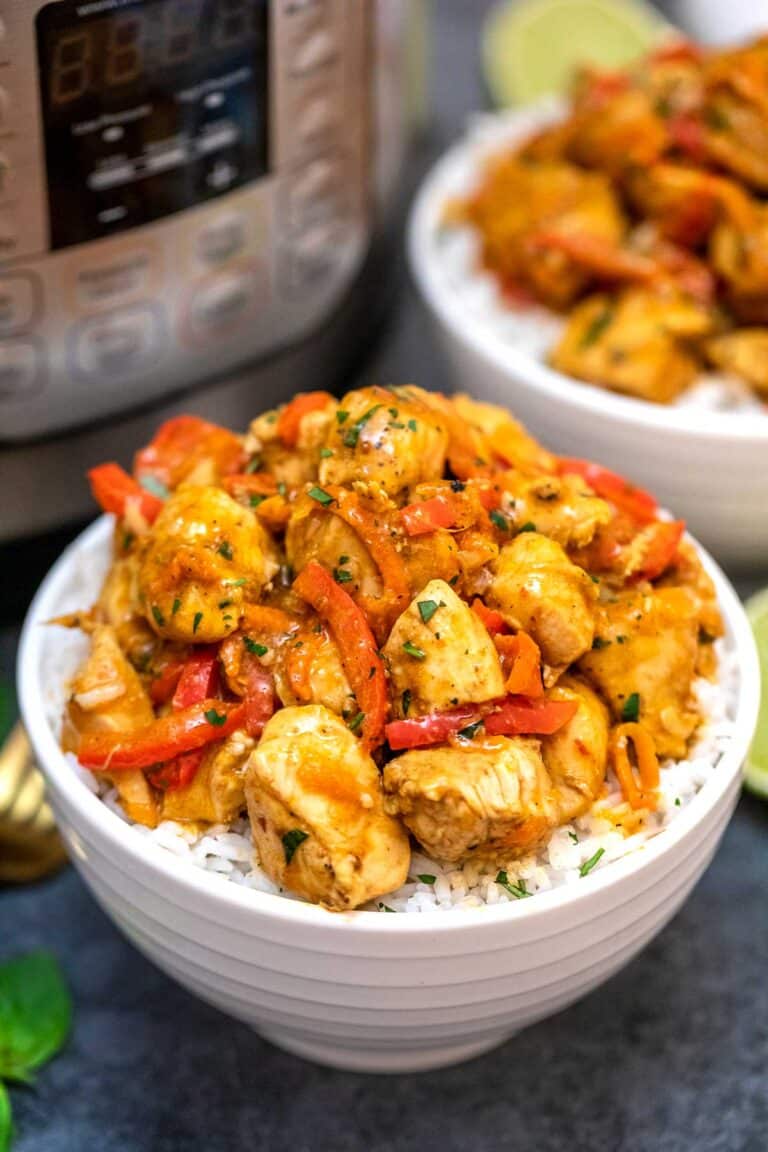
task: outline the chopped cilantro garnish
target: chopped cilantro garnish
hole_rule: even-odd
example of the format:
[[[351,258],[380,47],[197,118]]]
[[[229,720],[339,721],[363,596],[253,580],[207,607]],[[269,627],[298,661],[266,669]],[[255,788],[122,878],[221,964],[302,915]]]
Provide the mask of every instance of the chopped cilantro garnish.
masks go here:
[[[422,883],[431,885],[435,883],[437,878],[435,875],[429,874],[418,874],[417,879]]]
[[[596,314],[588,325],[579,342],[579,348],[587,348],[594,344],[600,338],[610,325],[613,319],[614,313],[614,308],[612,304],[607,304]]]
[[[267,654],[269,650],[267,646],[246,636],[244,639],[244,644],[248,652],[257,656],[261,657]]]
[[[309,834],[300,829],[292,829],[281,837],[283,846],[286,864],[290,864],[298,848],[307,839]]]
[[[433,600],[418,601],[418,609],[422,620],[426,625],[439,608],[439,604]]]
[[[343,554],[339,556],[338,561],[339,566],[343,566],[349,562],[350,558],[347,554]]]
[[[410,641],[406,641],[402,646],[404,651],[409,655],[416,659],[421,661],[426,658],[426,653],[420,648],[415,645]]]
[[[465,739],[470,740],[474,739],[478,732],[482,727],[483,721],[481,719],[466,726],[458,731],[457,735]]]
[[[456,574],[452,576],[448,582],[451,587],[454,587],[458,581],[460,575]]]
[[[493,509],[489,514],[490,519],[495,526],[501,531],[509,531],[509,526],[506,517],[497,509]]]
[[[623,720],[627,722],[635,722],[639,719],[640,705],[640,694],[634,691],[625,701],[622,707],[621,714]]]
[[[217,552],[227,560],[233,560],[233,554],[231,546],[227,540],[224,540],[218,545]]]
[[[333,576],[337,583],[342,584],[353,581],[353,575],[349,570],[340,568],[333,568]]]
[[[412,695],[410,690],[407,689],[403,691],[401,699],[401,707],[404,716],[407,716],[410,708]]]
[[[622,634],[616,636],[616,642],[621,645],[628,641],[628,637]]]
[[[320,458],[326,459],[332,457],[334,454],[333,450],[329,448],[322,448],[320,452]]]
[[[451,489],[454,493],[459,493],[464,491],[466,486],[465,483],[458,479],[452,480],[450,485]]]
[[[341,425],[345,423],[349,416],[349,412],[344,410],[339,409],[336,413],[336,419],[338,424]]]
[[[224,725],[227,717],[225,713],[219,713],[213,708],[205,711],[204,716],[208,723],[216,727],[220,727]]]
[[[535,523],[531,521],[526,521],[518,530],[519,533],[532,532],[536,532],[537,528]]]
[[[599,651],[611,645],[612,641],[599,636],[595,636],[592,643],[592,649]]]
[[[500,870],[495,878],[495,882],[504,888],[517,899],[521,899],[532,895],[526,891],[526,884],[524,879],[520,879],[517,885],[509,881],[507,872],[504,870]]]
[[[218,609],[223,610],[232,606],[232,600],[223,600],[218,603]]]
[[[681,800],[679,797],[675,799],[674,804],[675,806],[680,807],[681,805]]]
[[[397,420],[399,414],[399,410],[395,407],[389,407],[388,411],[393,420]]]
[[[123,533],[122,544],[123,550],[128,550],[134,541],[135,539],[135,534],[131,532],[127,531]]]
[[[163,614],[160,609],[157,605],[153,604],[151,608],[152,614],[155,621],[159,627],[163,627],[165,623],[165,619]]]
[[[313,486],[308,490],[308,495],[313,499],[325,507],[333,501],[333,497],[323,489],[317,486]]]
[[[580,876],[583,877],[589,874],[597,864],[606,850],[601,846],[589,859],[582,864],[579,870]]]
[[[704,114],[707,125],[715,131],[726,131],[730,126],[730,121],[727,115],[720,108],[713,106],[706,109]]]
[[[179,610],[181,606],[181,602],[180,598],[176,597],[173,602],[171,615],[175,616]]]
[[[355,732],[361,727],[365,719],[365,713],[360,710],[357,714],[347,721],[347,725],[350,731]]]
[[[578,844],[579,842],[578,836],[571,830],[569,830],[568,834],[573,843]]]
[[[242,577],[235,579],[228,579],[221,582],[228,587],[235,588],[243,586],[247,581],[247,577]]]
[[[203,612],[199,611],[194,615],[193,622],[193,634],[196,634],[199,626],[202,621],[203,617]]]
[[[141,474],[138,479],[141,486],[147,491],[163,500],[167,499],[169,495],[169,491],[166,485],[151,474]]]
[[[251,508],[257,508],[266,498],[266,496],[261,494],[251,494],[249,497],[249,503]]]
[[[261,466],[261,460],[259,456],[254,456],[248,463],[245,468],[245,474],[251,474],[259,470]]]
[[[380,910],[389,913],[395,913],[394,909],[387,905],[379,902],[378,906]]]
[[[408,428],[413,432],[417,432],[417,422],[414,418],[410,418],[407,423]]]
[[[372,407],[350,426],[344,435],[343,442],[346,447],[356,448],[360,434],[363,428],[368,421],[382,406],[380,403]]]
[[[288,490],[285,482],[279,482],[277,485],[277,489],[278,495],[284,499],[287,497]]]

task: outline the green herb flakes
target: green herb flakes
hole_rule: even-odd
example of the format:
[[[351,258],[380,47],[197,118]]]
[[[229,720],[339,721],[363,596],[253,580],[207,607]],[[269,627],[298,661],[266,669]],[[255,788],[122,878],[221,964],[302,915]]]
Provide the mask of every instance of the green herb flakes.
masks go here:
[[[526,521],[518,530],[519,533],[535,532],[537,531],[537,527],[535,523],[531,521]]]
[[[599,636],[595,636],[592,643],[592,650],[598,651],[612,645],[612,641],[603,638]]]
[[[309,496],[323,506],[326,506],[333,502],[333,497],[323,489],[317,486],[312,486],[308,492]]]
[[[435,600],[427,600],[418,602],[418,609],[422,620],[425,624],[428,623],[437,611],[440,605]]]
[[[527,892],[525,880],[521,878],[516,885],[509,881],[508,875],[505,870],[500,870],[495,878],[495,882],[501,886],[508,892],[517,899],[529,897],[533,894]]]
[[[360,710],[357,714],[347,721],[347,726],[351,732],[356,732],[361,727],[365,719],[365,713]]]
[[[204,715],[207,722],[215,727],[221,727],[225,724],[227,717],[226,713],[218,713],[214,707],[205,711]]]
[[[261,494],[251,494],[249,497],[249,503],[251,508],[257,508],[266,498],[266,496]]]
[[[320,457],[323,459],[327,459],[333,457],[334,453],[332,449],[323,447],[320,451]]]
[[[263,657],[269,652],[269,648],[265,645],[259,642],[255,641],[251,638],[247,636],[243,638],[244,645],[248,652],[259,657]]]
[[[417,879],[421,882],[428,885],[432,885],[436,882],[437,876],[430,874],[418,874]]]
[[[151,607],[153,617],[158,627],[163,627],[165,624],[165,618],[161,610],[157,605],[153,604]]]
[[[370,419],[382,406],[381,404],[376,404],[366,412],[348,428],[343,437],[343,442],[346,447],[352,448],[356,447],[361,433],[365,425]]]
[[[338,424],[343,425],[349,417],[349,412],[345,410],[339,409],[336,413],[336,419]]]
[[[166,485],[151,474],[142,474],[138,479],[140,484],[144,489],[162,500],[166,500],[169,496],[169,490]]]
[[[462,738],[468,740],[473,740],[484,724],[481,719],[466,726],[458,731],[457,735]]]
[[[586,328],[579,342],[579,348],[583,349],[591,346],[597,342],[611,324],[614,316],[614,307],[607,303],[592,319]]]
[[[199,626],[203,619],[203,614],[200,610],[194,615],[193,622],[193,634],[196,634]]]
[[[426,659],[426,653],[420,648],[409,641],[406,641],[402,646],[404,651],[409,655],[415,659],[422,661]]]
[[[180,609],[181,605],[181,599],[177,597],[173,600],[171,616],[175,616]]]
[[[348,583],[353,580],[353,575],[349,570],[341,568],[334,568],[332,573],[335,581],[340,584]]]
[[[509,525],[505,516],[498,509],[494,509],[489,513],[489,517],[494,526],[501,531],[505,532],[509,530]]]
[[[281,837],[283,846],[286,864],[290,864],[298,848],[307,839],[309,834],[300,829],[292,829]]]
[[[412,694],[410,690],[407,689],[403,691],[401,698],[401,708],[404,716],[407,717],[411,706]]]
[[[568,835],[571,840],[574,844],[578,844],[579,842],[578,836],[571,830],[569,830]]]
[[[417,423],[416,419],[412,418],[407,421],[407,426],[409,430],[415,433],[417,430]]]
[[[394,909],[387,905],[379,902],[378,906],[379,910],[389,913],[395,913],[395,909]]]
[[[227,540],[223,540],[217,547],[217,552],[225,559],[229,561],[233,560],[233,554],[231,546]]]
[[[639,717],[640,709],[640,694],[634,691],[624,702],[621,712],[622,720],[626,722],[637,722]]]
[[[604,848],[600,847],[589,859],[582,864],[579,870],[580,877],[586,877],[595,867],[605,852]]]

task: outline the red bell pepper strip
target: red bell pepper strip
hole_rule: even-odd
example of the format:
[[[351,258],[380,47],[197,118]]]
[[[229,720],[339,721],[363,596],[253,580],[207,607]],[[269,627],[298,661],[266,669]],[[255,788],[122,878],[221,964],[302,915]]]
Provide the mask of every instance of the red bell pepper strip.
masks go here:
[[[287,448],[294,449],[298,442],[302,421],[305,415],[324,408],[334,399],[329,393],[322,391],[315,391],[296,395],[281,411],[277,423],[277,432],[280,439]]]
[[[345,671],[364,717],[361,727],[363,745],[367,750],[377,746],[383,741],[388,698],[384,666],[372,631],[362,610],[349,595],[317,561],[310,561],[294,581],[293,588],[297,595],[311,605],[328,625],[339,650]]]
[[[164,422],[151,442],[137,453],[134,462],[134,472],[138,477],[149,475],[167,487],[173,488],[184,478],[201,459],[207,458],[213,461],[219,474],[224,475],[237,471],[244,461],[244,452],[240,439],[229,430],[192,415],[181,415]]]
[[[559,474],[573,474],[581,476],[599,496],[611,503],[621,512],[625,512],[641,523],[647,523],[655,519],[658,512],[658,504],[654,497],[643,489],[633,485],[620,475],[590,461],[572,458],[559,458]]]
[[[411,719],[395,720],[386,725],[386,738],[393,751],[422,747],[443,743],[469,725],[481,718],[477,706],[469,705],[448,712],[436,713]]]
[[[93,496],[104,511],[123,517],[129,504],[134,504],[145,520],[150,524],[156,519],[163,506],[163,500],[145,489],[119,465],[115,462],[108,462],[89,470],[88,476]]]
[[[481,599],[476,597],[472,602],[471,608],[480,619],[486,628],[490,635],[494,635],[508,632],[509,630],[503,617],[498,611],[488,608]]]
[[[248,664],[246,675],[247,690],[245,700],[245,729],[251,737],[258,739],[261,735],[266,724],[274,713],[276,701],[274,679],[271,673],[260,665],[256,659],[246,657]]]
[[[203,700],[213,698],[216,694],[218,686],[218,659],[215,647],[205,646],[197,649],[184,664],[172,700],[173,710],[179,711]]]
[[[701,118],[694,112],[681,112],[667,119],[667,128],[671,143],[688,158],[697,164],[703,163],[707,156],[704,128]]]
[[[184,667],[184,661],[172,661],[164,666],[161,670],[151,681],[148,689],[150,698],[154,704],[164,704],[171,700],[174,694]]]
[[[83,765],[93,770],[117,771],[123,769],[147,768],[226,737],[244,724],[245,706],[242,702],[227,703],[217,699],[208,699],[178,712],[171,712],[134,733],[96,733],[82,737],[78,750],[78,758]]]
[[[557,701],[546,699],[533,699],[515,694],[504,700],[498,709],[488,714],[484,719],[484,727],[488,735],[547,735],[556,732],[573,717],[579,706],[577,701]]]
[[[684,521],[658,521],[647,529],[649,540],[640,567],[633,575],[637,579],[654,580],[663,574],[675,558],[686,526]]]
[[[533,698],[541,697],[544,692],[541,671],[541,654],[538,645],[527,633],[521,631],[513,636],[499,635],[495,637],[496,645],[505,661],[505,666],[508,671],[505,687],[508,693],[515,695],[522,695]]]
[[[174,791],[185,787],[192,783],[203,761],[206,751],[204,747],[183,754],[168,762],[146,772],[146,776],[152,786],[162,791]]]
[[[402,523],[406,533],[410,536],[416,536],[434,532],[441,528],[449,529],[456,524],[456,513],[449,499],[443,496],[436,496],[422,502],[413,503],[402,508],[400,514]]]

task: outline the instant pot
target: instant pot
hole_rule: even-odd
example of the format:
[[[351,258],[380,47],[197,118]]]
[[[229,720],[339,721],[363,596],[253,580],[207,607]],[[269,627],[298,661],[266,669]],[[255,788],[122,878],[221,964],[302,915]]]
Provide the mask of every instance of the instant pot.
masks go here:
[[[368,335],[383,277],[373,243],[392,204],[409,131],[409,22],[417,6],[394,0],[55,0],[0,0],[0,541],[39,532],[88,514],[91,505],[82,473],[104,457],[126,459],[162,419],[185,408],[242,427],[257,411],[298,389],[332,386],[344,362]]]

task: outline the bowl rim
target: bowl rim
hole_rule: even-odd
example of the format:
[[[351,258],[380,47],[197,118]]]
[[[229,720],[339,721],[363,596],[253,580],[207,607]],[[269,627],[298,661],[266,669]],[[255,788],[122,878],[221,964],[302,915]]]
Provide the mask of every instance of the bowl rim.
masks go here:
[[[725,443],[736,441],[768,446],[768,413],[762,421],[754,411],[723,411],[659,404],[615,393],[556,371],[497,332],[491,324],[467,310],[441,275],[436,252],[440,230],[440,214],[447,199],[455,193],[457,177],[471,167],[471,153],[476,146],[470,129],[438,158],[421,182],[412,205],[407,226],[406,245],[409,265],[418,289],[443,326],[467,348],[512,381],[522,382],[547,399],[568,403],[586,412],[658,433],[672,433],[688,439],[707,438]],[[524,125],[528,130],[551,122],[562,114],[563,103],[549,98],[538,105],[482,115],[482,122],[512,136]]]
[[[535,919],[617,887],[624,879],[650,866],[695,831],[726,796],[734,779],[738,777],[757,722],[760,700],[760,675],[756,646],[746,615],[733,587],[709,555],[696,543],[706,570],[712,578],[740,673],[733,736],[722,756],[716,773],[668,825],[638,849],[589,874],[581,884],[566,885],[537,894],[535,899],[470,909],[387,916],[376,910],[333,913],[306,902],[237,885],[182,859],[142,836],[106,806],[74,773],[48,722],[39,665],[49,633],[43,626],[56,614],[61,590],[69,584],[71,566],[82,554],[109,547],[113,532],[113,518],[104,514],[73,540],[45,576],[28,610],[20,639],[17,664],[20,711],[39,763],[53,791],[63,793],[83,824],[96,828],[96,835],[111,843],[116,860],[122,853],[157,877],[182,886],[189,894],[218,899],[222,909],[228,907],[246,915],[262,915],[277,921],[347,933],[352,931],[420,934],[478,932],[508,920]]]

